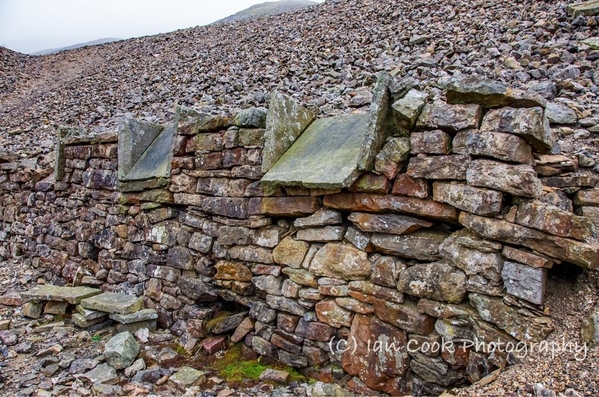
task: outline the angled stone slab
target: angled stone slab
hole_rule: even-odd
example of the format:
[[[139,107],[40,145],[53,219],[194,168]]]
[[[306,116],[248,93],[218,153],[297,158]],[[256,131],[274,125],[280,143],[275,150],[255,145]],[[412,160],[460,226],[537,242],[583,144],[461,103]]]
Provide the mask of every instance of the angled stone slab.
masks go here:
[[[279,92],[275,92],[272,97],[266,119],[266,131],[264,135],[264,143],[262,167],[262,171],[265,173],[273,167],[281,157],[294,143],[315,118],[314,114],[302,106],[290,97]]]
[[[369,114],[358,114],[356,115],[345,115],[317,120],[313,122],[297,141],[264,176],[262,181],[288,186],[303,186],[309,188],[320,188],[329,189],[349,187],[359,176],[358,164],[361,160],[363,146],[368,130]]]
[[[366,213],[354,212],[349,215],[348,220],[352,221],[357,227],[366,232],[373,232],[393,234],[409,234],[424,227],[426,228],[430,227],[434,224],[432,223],[408,216],[392,214],[372,214]]]
[[[95,310],[109,313],[128,314],[138,311],[143,307],[143,303],[142,299],[134,296],[118,293],[106,292],[81,301],[81,306],[86,309]]]
[[[123,179],[129,172],[152,143],[164,128],[163,126],[158,124],[130,119],[126,119],[120,124],[118,132],[119,139],[118,142],[118,174],[119,180]]]
[[[174,125],[170,125],[163,130],[149,146],[127,174],[122,180],[124,181],[143,180],[153,178],[168,178],[170,175],[172,155],[173,151]]]
[[[79,286],[77,287],[65,287],[50,285],[41,285],[21,294],[22,299],[25,301],[38,301],[42,300],[55,301],[65,301],[71,304],[79,304],[82,300],[102,293],[100,290],[95,288]]]

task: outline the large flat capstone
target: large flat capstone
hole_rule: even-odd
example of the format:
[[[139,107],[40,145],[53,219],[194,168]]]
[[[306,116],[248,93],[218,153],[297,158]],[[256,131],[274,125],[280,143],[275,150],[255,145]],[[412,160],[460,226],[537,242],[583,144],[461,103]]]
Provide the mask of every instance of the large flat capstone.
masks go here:
[[[38,301],[42,300],[55,301],[65,301],[71,304],[79,304],[84,299],[100,294],[101,290],[94,288],[81,286],[75,287],[64,287],[52,285],[41,285],[21,294],[22,299],[25,301]]]
[[[81,306],[86,309],[95,310],[109,313],[124,314],[130,314],[139,311],[143,305],[143,301],[139,297],[118,293],[107,292],[88,298],[81,301]]]
[[[358,114],[356,115],[346,115],[316,120],[308,128],[291,147],[264,176],[262,181],[280,184],[286,186],[303,186],[309,188],[323,188],[328,189],[349,187],[359,176],[358,164],[361,159],[361,155],[368,130],[369,114]]]

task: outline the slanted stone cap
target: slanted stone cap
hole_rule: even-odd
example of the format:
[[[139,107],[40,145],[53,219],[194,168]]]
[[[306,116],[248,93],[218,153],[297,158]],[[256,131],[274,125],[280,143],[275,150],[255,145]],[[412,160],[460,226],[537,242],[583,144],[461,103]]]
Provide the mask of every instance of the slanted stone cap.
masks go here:
[[[369,114],[358,114],[354,115],[345,115],[322,119],[314,121],[295,143],[264,176],[262,181],[279,184],[285,186],[302,186],[308,188],[318,188],[329,189],[349,187],[359,176],[358,163],[361,159],[362,147],[368,129]]]

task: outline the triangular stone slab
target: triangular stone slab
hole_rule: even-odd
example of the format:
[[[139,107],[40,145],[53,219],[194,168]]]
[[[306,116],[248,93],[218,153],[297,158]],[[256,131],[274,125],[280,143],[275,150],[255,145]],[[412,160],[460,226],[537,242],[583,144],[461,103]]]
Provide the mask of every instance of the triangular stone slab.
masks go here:
[[[368,133],[369,114],[344,115],[315,120],[291,147],[264,176],[261,181],[274,183],[286,186],[303,186],[307,188],[320,188],[329,189],[349,187],[359,176],[358,164],[364,149],[363,146]]]

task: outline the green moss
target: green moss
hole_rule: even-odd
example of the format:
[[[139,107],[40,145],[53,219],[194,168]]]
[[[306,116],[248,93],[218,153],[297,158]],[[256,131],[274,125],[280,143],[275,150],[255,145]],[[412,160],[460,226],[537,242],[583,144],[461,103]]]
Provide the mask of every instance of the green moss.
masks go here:
[[[223,378],[229,382],[240,383],[246,380],[258,380],[261,373],[266,369],[271,368],[288,372],[289,374],[288,382],[306,382],[307,378],[295,369],[287,366],[281,363],[273,363],[271,366],[261,362],[261,358],[253,360],[242,360],[242,348],[241,344],[235,344],[230,347],[223,356],[214,362],[213,367],[219,374]]]
[[[102,340],[102,336],[98,334],[94,334],[96,335],[93,335],[91,340],[93,341],[91,342],[100,342],[98,341]]]
[[[221,311],[223,312],[218,312],[214,318],[206,323],[206,332],[210,333],[215,326],[219,323],[226,317],[230,315],[231,315],[231,313],[226,311]]]

